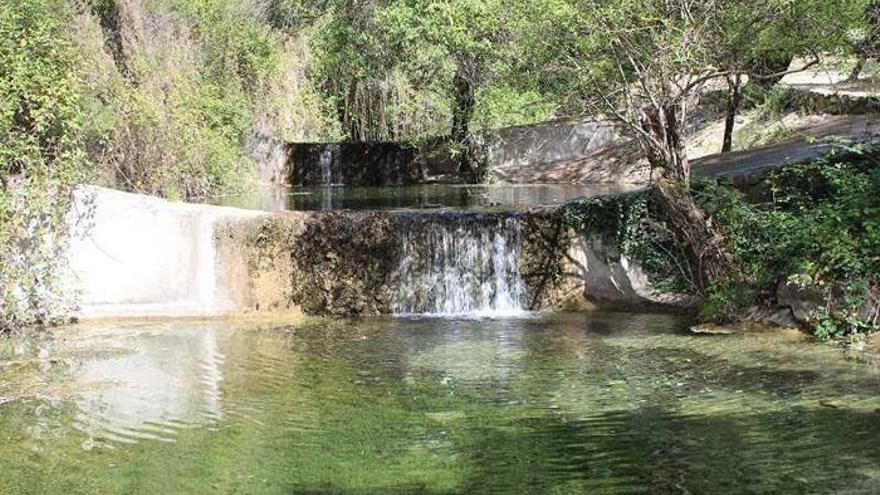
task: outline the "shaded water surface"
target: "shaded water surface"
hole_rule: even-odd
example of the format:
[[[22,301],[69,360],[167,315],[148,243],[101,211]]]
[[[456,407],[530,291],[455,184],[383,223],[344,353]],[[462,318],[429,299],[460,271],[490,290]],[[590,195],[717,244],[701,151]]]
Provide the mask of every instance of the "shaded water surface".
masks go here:
[[[0,493],[781,493],[880,493],[880,378],[868,364],[845,360],[839,351],[784,332],[701,338],[684,333],[685,322],[669,316],[602,313],[590,315],[548,315],[506,320],[380,319],[307,322],[288,327],[223,322],[124,325],[59,330],[34,340],[0,340]]]
[[[319,187],[273,188],[260,189],[249,195],[214,198],[213,204],[268,211],[283,210],[319,211],[341,210],[450,209],[477,209],[499,211],[513,211],[532,207],[560,205],[578,198],[632,191],[632,186],[608,184],[588,185],[554,184],[517,184],[471,185],[428,184],[414,186],[358,187],[329,186]]]

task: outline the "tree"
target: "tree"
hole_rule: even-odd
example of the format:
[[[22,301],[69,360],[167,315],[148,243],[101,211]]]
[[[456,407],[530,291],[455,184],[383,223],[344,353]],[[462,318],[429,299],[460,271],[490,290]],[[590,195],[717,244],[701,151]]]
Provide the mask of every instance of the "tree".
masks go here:
[[[732,275],[732,265],[722,238],[713,227],[712,220],[698,207],[691,193],[691,167],[685,151],[683,129],[690,111],[709,83],[748,74],[743,68],[718,62],[741,59],[726,52],[732,45],[728,31],[730,22],[749,22],[737,28],[743,32],[764,24],[771,26],[802,23],[811,12],[800,7],[806,4],[823,12],[853,8],[854,2],[827,0],[770,0],[770,7],[747,0],[549,0],[541,11],[555,15],[554,24],[567,27],[564,39],[553,40],[561,69],[570,74],[570,91],[577,92],[585,113],[595,116],[605,115],[615,120],[638,144],[651,169],[651,181],[668,224],[687,248],[689,261],[701,290]]]
[[[375,19],[377,11],[383,6],[370,0],[337,0],[332,2],[328,21],[320,26],[313,41],[316,66],[314,72],[325,95],[335,103],[338,119],[346,136],[353,141],[376,141],[388,139],[389,135],[385,112],[387,94],[390,89],[385,83],[397,60],[395,54],[388,50]]]
[[[880,43],[880,2],[876,1],[869,1],[866,7],[866,14],[863,24],[864,35],[853,47],[857,60],[850,74],[847,79],[848,83],[857,81],[863,69],[866,59],[876,57]]]
[[[480,182],[487,172],[485,161],[481,159],[480,144],[470,130],[478,92],[499,78],[508,66],[513,47],[512,29],[515,24],[512,14],[516,12],[509,3],[501,0],[449,0],[442,2],[423,0],[401,0],[392,3],[382,12],[382,22],[394,51],[404,55],[404,60],[421,60],[415,64],[406,63],[403,67],[413,78],[424,79],[427,67],[451,67],[451,79],[448,86],[452,107],[450,134],[453,142],[459,149],[459,175],[471,181]]]
[[[328,22],[321,26],[315,46],[318,74],[328,95],[335,99],[341,123],[349,137],[354,141],[421,138],[448,134],[462,180],[481,182],[488,173],[486,150],[474,129],[475,116],[494,105],[496,120],[506,123],[504,116],[540,115],[544,117],[552,113],[535,90],[540,74],[525,69],[526,53],[522,50],[519,38],[527,29],[529,3],[516,0],[449,0],[442,2],[423,0],[360,1],[337,0]],[[410,108],[410,113],[396,114],[399,107]],[[510,105],[498,113],[499,101]],[[526,99],[538,109],[524,108]],[[404,101],[414,97],[421,102]],[[401,117],[414,121],[400,122]]]
[[[848,46],[847,38],[851,27],[856,24],[860,1],[831,2],[826,0],[782,1],[777,0],[758,4],[730,1],[719,5],[720,14],[718,44],[713,65],[728,72],[724,79],[728,89],[722,152],[731,152],[735,119],[742,101],[743,86],[748,82],[765,89],[772,87],[787,74],[805,70],[819,62],[821,55],[830,52],[839,52]]]

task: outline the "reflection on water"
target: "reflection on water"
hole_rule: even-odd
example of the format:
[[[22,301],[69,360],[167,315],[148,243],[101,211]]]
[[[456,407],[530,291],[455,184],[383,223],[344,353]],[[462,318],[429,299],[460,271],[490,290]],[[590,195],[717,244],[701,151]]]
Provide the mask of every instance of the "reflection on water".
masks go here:
[[[414,318],[312,321],[284,328],[228,323],[149,324],[63,331],[28,341],[0,341],[0,481],[0,493],[799,493],[877,493],[880,487],[880,379],[866,364],[845,360],[837,350],[785,333],[757,333],[723,337],[695,337],[682,331],[686,323],[673,316],[603,313],[588,315],[548,315],[519,319],[477,320]]]
[[[558,205],[578,198],[619,193],[633,190],[632,186],[609,184],[575,185],[567,184],[541,184],[449,185],[431,184],[426,185],[395,187],[352,187],[332,186],[301,188],[264,188],[250,195],[218,198],[211,202],[219,205],[271,211],[288,210],[324,211],[346,209],[362,210],[371,209],[476,209],[499,211],[509,211],[538,206],[549,206]]]
[[[74,426],[89,435],[84,445],[95,446],[95,438],[116,442],[132,443],[138,439],[151,439],[173,441],[179,427],[190,425],[208,425],[223,418],[221,403],[222,357],[218,350],[217,328],[189,328],[157,332],[151,329],[123,335],[106,334],[92,337],[98,346],[107,341],[119,349],[119,354],[108,358],[83,361],[73,372],[72,381],[87,392],[78,395],[75,400],[78,410]]]

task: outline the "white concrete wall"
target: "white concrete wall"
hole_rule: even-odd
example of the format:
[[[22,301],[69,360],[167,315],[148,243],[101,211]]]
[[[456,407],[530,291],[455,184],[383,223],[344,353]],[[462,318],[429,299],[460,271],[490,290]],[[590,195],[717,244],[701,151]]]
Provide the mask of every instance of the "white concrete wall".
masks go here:
[[[157,198],[95,187],[81,187],[76,191],[77,203],[76,212],[92,211],[91,227],[85,236],[73,239],[69,252],[69,260],[75,286],[80,290],[81,317],[182,316],[220,315],[239,311],[232,296],[219,282],[218,258],[214,237],[214,227],[218,220],[260,217],[265,213],[221,207],[172,202]]]
[[[490,138],[493,150],[493,165],[497,167],[526,167],[540,164],[581,159],[596,150],[612,143],[618,135],[613,125],[608,122],[580,122],[572,124],[541,125],[514,127],[494,131],[495,135]]]

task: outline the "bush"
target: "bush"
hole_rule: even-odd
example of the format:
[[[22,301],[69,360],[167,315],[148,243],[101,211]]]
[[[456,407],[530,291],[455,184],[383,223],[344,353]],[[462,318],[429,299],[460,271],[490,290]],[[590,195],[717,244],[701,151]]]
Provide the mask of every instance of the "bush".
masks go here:
[[[789,283],[822,295],[826,303],[811,316],[811,328],[818,337],[831,338],[877,329],[877,317],[865,314],[867,302],[876,300],[880,284],[880,167],[880,152],[854,150],[846,155],[834,154],[808,164],[788,166],[770,174],[764,181],[769,196],[766,202],[751,205],[735,190],[710,182],[701,184],[698,198],[727,240],[729,250],[740,273],[737,279],[724,281],[713,288],[703,308],[703,316],[714,319],[726,319],[741,313],[742,307],[763,300],[773,300],[779,283]]]
[[[758,119],[764,120],[779,117],[795,108],[795,92],[791,88],[783,86],[774,86],[769,89],[756,85],[748,85],[745,97],[748,102],[749,106],[755,106],[758,111]]]
[[[791,284],[809,293],[820,295],[824,303],[810,315],[809,329],[820,338],[837,338],[878,329],[880,306],[880,150],[865,151],[853,149],[844,154],[832,154],[811,163],[784,167],[768,175],[763,184],[767,196],[762,201],[750,202],[736,189],[713,180],[694,181],[693,192],[700,206],[710,215],[717,230],[723,236],[736,269],[736,275],[707,288],[700,309],[702,319],[724,322],[740,321],[751,306],[775,304],[779,284]],[[693,275],[688,273],[685,252],[654,205],[654,192],[648,191],[613,197],[597,198],[569,204],[564,211],[567,224],[581,232],[600,236],[604,243],[615,248],[645,269],[657,289],[670,292],[694,292]]]
[[[69,186],[85,178],[87,169],[81,131],[81,110],[80,83],[75,72],[75,55],[66,25],[69,14],[65,4],[59,0],[0,0],[0,151],[0,332],[31,324],[53,323],[69,316],[72,305],[70,294],[63,289],[64,266],[62,260],[69,233],[65,217],[70,205]]]
[[[79,45],[87,60],[80,66],[86,81],[86,99],[91,102],[87,117],[91,156],[114,184],[133,191],[173,198],[200,199],[210,196],[239,192],[252,184],[254,167],[243,146],[255,127],[255,106],[267,79],[274,74],[281,60],[280,46],[268,28],[260,24],[246,8],[247,3],[236,0],[203,0],[196,2],[171,1],[150,3],[118,2],[113,9],[93,9],[98,15],[115,15],[112,21],[83,12],[77,23]],[[109,40],[120,40],[118,54],[106,53]]]

